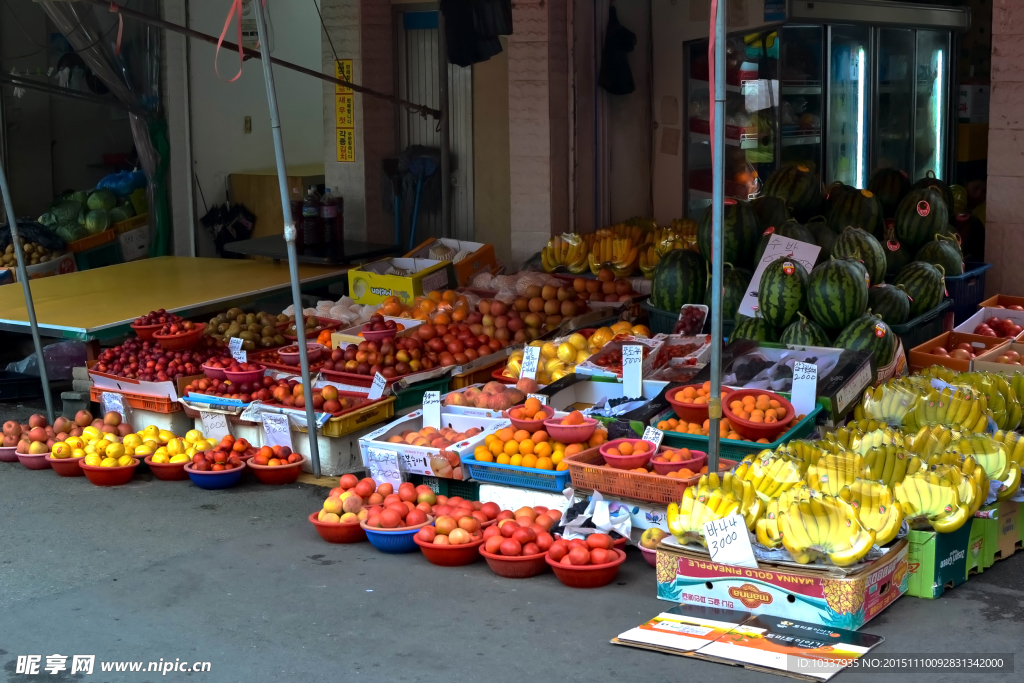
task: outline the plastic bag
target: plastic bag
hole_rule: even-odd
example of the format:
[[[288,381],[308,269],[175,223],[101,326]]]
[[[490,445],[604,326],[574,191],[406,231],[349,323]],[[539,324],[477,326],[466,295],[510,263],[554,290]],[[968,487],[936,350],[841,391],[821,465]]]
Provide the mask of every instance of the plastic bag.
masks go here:
[[[788,505],[778,508],[776,522],[782,544],[797,563],[806,564],[825,558],[835,566],[849,566],[862,560],[875,544],[875,533],[861,525],[854,507],[840,498],[825,494],[812,495],[808,500],[790,499]]]
[[[108,175],[97,183],[96,189],[109,189],[119,196],[126,196],[131,194],[134,190],[146,187],[146,178],[144,173],[138,169],[131,171],[122,171]]]
[[[826,453],[814,464],[809,466],[806,475],[806,483],[813,489],[831,496],[837,496],[843,487],[853,483],[855,479],[859,477],[864,466],[864,458],[858,453],[851,451],[844,451],[839,453]]]
[[[61,253],[66,250],[66,241],[58,236],[47,227],[36,222],[21,219],[17,222],[19,237],[26,243],[30,242],[38,244],[50,251]],[[12,243],[9,224],[0,225],[0,253]]]
[[[876,544],[883,545],[893,540],[901,529],[904,517],[902,508],[896,500],[892,489],[884,484],[866,479],[857,479],[840,491],[840,497],[853,506],[857,512],[858,520],[864,527],[874,532]]]
[[[746,457],[735,469],[735,476],[744,481],[750,482],[759,498],[766,501],[777,497],[800,483],[803,479],[807,464],[798,461],[786,454],[777,453],[770,450],[765,450],[758,454]]]
[[[73,379],[73,368],[85,366],[87,357],[85,344],[78,341],[62,341],[43,347],[43,353],[46,364],[47,377],[49,381],[67,381]],[[37,376],[39,375],[38,355],[34,352],[20,361],[9,363],[6,368],[7,371]]]
[[[562,536],[569,540],[576,538],[584,538],[594,533],[605,533],[611,535],[613,539],[623,537],[629,538],[632,525],[628,506],[618,502],[606,501],[600,493],[596,491],[592,494],[589,502],[584,510],[571,518],[567,512],[561,531]]]
[[[902,508],[905,516],[911,524],[927,524],[940,533],[949,533],[957,530],[971,518],[969,506],[963,504],[958,490],[959,480],[954,473],[961,471],[954,466],[945,466],[939,471],[921,471],[908,476],[903,482],[897,483],[894,487],[894,493]]]

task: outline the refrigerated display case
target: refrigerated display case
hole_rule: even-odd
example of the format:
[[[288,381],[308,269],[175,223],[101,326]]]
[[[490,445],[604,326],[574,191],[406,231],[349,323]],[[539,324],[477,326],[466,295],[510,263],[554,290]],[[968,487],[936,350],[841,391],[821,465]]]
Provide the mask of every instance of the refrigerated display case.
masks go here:
[[[955,112],[951,104],[956,85],[950,65],[958,34],[970,27],[969,11],[965,8],[862,1],[818,2],[792,2],[786,22],[727,36],[725,195],[747,199],[756,197],[765,179],[782,164],[799,163],[818,172],[824,186],[839,183],[864,189],[874,168],[890,165],[906,172],[913,181],[927,175],[949,178]],[[684,42],[684,94],[687,104],[683,183],[686,213],[697,219],[711,201],[710,99],[708,85],[707,39]]]

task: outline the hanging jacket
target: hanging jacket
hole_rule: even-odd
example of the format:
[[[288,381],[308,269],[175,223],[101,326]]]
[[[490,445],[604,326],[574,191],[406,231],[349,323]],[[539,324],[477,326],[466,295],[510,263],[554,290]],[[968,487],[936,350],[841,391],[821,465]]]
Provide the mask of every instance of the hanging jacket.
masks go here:
[[[636,35],[618,22],[616,9],[612,6],[609,11],[609,17],[605,41],[602,51],[602,59],[599,77],[599,85],[608,92],[615,95],[623,95],[631,93],[635,90],[635,86],[628,61],[627,54],[633,51],[636,45]]]

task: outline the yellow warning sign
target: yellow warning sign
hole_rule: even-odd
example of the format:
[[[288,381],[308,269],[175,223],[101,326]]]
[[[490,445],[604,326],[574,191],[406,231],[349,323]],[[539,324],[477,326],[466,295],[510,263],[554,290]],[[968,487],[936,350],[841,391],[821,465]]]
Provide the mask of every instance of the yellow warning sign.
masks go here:
[[[353,128],[337,128],[337,162],[353,162],[356,160],[355,155],[355,133]]]
[[[353,63],[351,59],[342,59],[335,62],[335,77],[341,80],[351,83],[353,82]],[[336,94],[350,94],[353,92],[351,88],[336,84]]]
[[[336,96],[336,127],[341,128],[354,127],[354,95],[350,94],[341,94]]]

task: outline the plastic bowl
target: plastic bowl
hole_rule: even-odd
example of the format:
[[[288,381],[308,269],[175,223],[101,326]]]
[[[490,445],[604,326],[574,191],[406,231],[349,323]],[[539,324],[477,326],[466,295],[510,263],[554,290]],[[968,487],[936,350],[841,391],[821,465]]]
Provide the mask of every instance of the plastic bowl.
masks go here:
[[[586,565],[580,566],[564,565],[554,561],[546,555],[545,560],[551,567],[559,581],[567,586],[575,588],[595,588],[609,584],[615,579],[621,565],[626,560],[626,553],[620,549],[614,549],[619,558],[611,562],[598,565]]]
[[[656,560],[657,554],[655,549],[649,549],[642,546],[638,546],[646,562],[652,567],[656,567]]]
[[[417,548],[414,538],[417,531],[424,526],[434,523],[432,518],[420,525],[396,529],[379,529],[366,527],[365,522],[360,522],[360,526],[365,532],[368,540],[374,547],[382,552],[396,554],[416,552]]]
[[[306,459],[304,456],[300,461],[293,463],[278,466],[260,465],[254,463],[251,458],[244,461],[245,466],[253,471],[257,479],[262,483],[270,485],[277,485],[294,483],[298,478],[301,473],[301,468]]]
[[[300,363],[300,354],[296,344],[278,349],[278,355],[285,364],[298,366]],[[307,350],[308,360],[311,364],[320,358],[324,349],[324,345],[314,342],[307,342]],[[296,346],[296,350],[292,352],[283,351],[286,348],[290,348],[290,346]]]
[[[17,462],[18,460],[16,452],[17,448],[16,446],[14,447],[0,447],[0,462]]]
[[[555,412],[553,408],[549,406],[543,406],[545,416],[539,419],[527,420],[514,418],[510,417],[510,412],[516,408],[522,408],[525,404],[520,404],[504,412],[515,428],[533,432],[543,429],[545,425],[545,420],[553,418]]]
[[[228,379],[224,368],[213,368],[203,364],[201,367],[204,374],[211,379],[218,379],[223,380]]]
[[[239,372],[233,372],[229,370],[223,371],[227,379],[233,383],[251,383],[260,381],[266,372],[266,367],[261,365],[259,369]]]
[[[330,543],[344,544],[362,542],[367,540],[367,535],[360,523],[340,523],[322,522],[317,519],[319,510],[309,515],[309,520],[314,526],[322,539]]]
[[[388,338],[395,338],[400,330],[395,329],[393,330],[362,331],[358,334],[368,341],[382,341]]]
[[[63,477],[79,477],[85,474],[79,464],[84,458],[84,456],[60,459],[47,454],[46,458],[53,470],[59,475]]]
[[[623,536],[618,538],[613,538],[613,546],[615,549],[622,550],[625,548],[629,540],[627,537]]]
[[[154,334],[152,338],[164,349],[170,351],[182,350],[192,348],[202,339],[207,323],[195,323],[195,329],[188,333],[180,335],[164,335]]]
[[[685,402],[676,399],[675,396],[686,388],[691,387],[698,388],[702,386],[702,383],[695,383],[677,387],[672,389],[666,393],[666,399],[672,407],[677,417],[688,422],[693,422],[702,423],[708,419],[708,408],[707,404],[697,404]],[[722,393],[727,396],[735,391],[726,387],[722,387]]]
[[[153,336],[165,323],[160,323],[148,325],[137,325],[133,323],[130,324],[130,328],[135,331],[139,339],[144,340],[152,340]]]
[[[144,463],[149,466],[155,478],[166,481],[175,481],[188,480],[189,477],[184,468],[188,461],[175,463],[153,463],[151,455],[144,458]]]
[[[598,450],[608,466],[618,469],[628,470],[645,467],[654,454],[652,444],[643,441],[639,439],[617,439],[601,445]],[[640,443],[644,443],[648,449],[644,452],[639,454],[625,455],[616,455],[607,453],[608,450],[626,442],[633,444]]]
[[[104,467],[88,465],[83,462],[80,463],[80,467],[84,471],[86,476],[91,483],[98,486],[117,486],[125,484],[131,480],[140,461],[134,457],[132,465],[113,467]]]
[[[545,572],[547,568],[546,557],[546,552],[525,556],[504,556],[487,552],[482,546],[478,552],[483,556],[491,570],[496,574],[504,578],[517,579],[533,577]]]
[[[764,438],[771,442],[788,430],[788,426],[795,414],[795,410],[789,401],[777,394],[762,390],[745,389],[732,392],[727,401],[723,401],[723,412],[737,433],[746,438],[754,441]],[[782,421],[771,423],[757,423],[737,417],[729,407],[729,403],[736,400],[740,400],[746,395],[756,396],[764,394],[780,403],[787,411]]]
[[[16,457],[20,461],[22,465],[29,469],[36,470],[46,469],[50,468],[50,464],[48,460],[49,453],[37,454],[34,455],[30,454],[16,453]]]
[[[427,560],[434,565],[447,567],[464,566],[476,562],[480,557],[480,549],[484,542],[483,537],[468,544],[452,545],[437,545],[422,541],[414,536],[413,540],[420,549]]]
[[[683,461],[670,463],[659,462],[652,460],[650,463],[658,474],[666,475],[670,472],[678,471],[684,468],[686,468],[696,473],[706,464],[707,456],[705,452],[690,449],[691,454],[697,454],[698,457]],[[673,451],[679,449],[669,449]]]
[[[244,463],[241,467],[234,468],[229,470],[215,471],[198,471],[194,470],[186,463],[183,469],[194,484],[203,489],[214,490],[228,488],[238,484],[245,469]]]
[[[544,420],[543,424],[550,437],[554,440],[567,444],[586,442],[593,434],[596,431],[598,422],[596,419],[584,417],[584,423],[580,425],[561,425],[562,418],[552,418]]]

